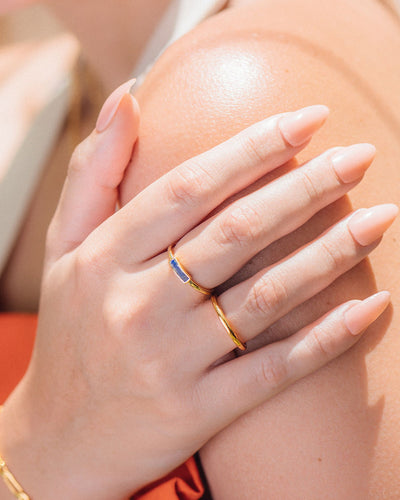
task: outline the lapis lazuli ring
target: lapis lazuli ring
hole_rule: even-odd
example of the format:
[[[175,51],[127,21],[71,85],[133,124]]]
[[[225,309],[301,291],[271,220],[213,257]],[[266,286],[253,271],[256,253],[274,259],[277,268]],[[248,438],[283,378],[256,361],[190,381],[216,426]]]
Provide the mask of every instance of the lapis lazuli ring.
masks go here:
[[[211,295],[212,290],[203,287],[194,281],[192,279],[190,275],[182,266],[178,260],[174,255],[173,250],[173,245],[168,246],[168,253],[169,263],[171,267],[177,276],[183,283],[187,283],[195,289],[201,293],[207,295]]]

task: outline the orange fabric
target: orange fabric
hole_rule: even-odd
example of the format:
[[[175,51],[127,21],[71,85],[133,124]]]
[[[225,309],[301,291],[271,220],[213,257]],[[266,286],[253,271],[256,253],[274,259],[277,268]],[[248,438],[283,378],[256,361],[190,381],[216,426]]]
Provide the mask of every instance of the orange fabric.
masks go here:
[[[0,314],[0,403],[4,402],[8,395],[13,389],[26,371],[32,351],[37,323],[37,315],[11,314]],[[133,496],[131,500],[199,500],[205,494],[194,458],[190,459],[164,478],[148,486]]]
[[[138,493],[133,496],[131,500],[200,500],[204,493],[204,490],[194,458],[192,457],[167,476],[143,489]]]
[[[13,314],[0,314],[0,403],[3,403],[9,394],[17,384],[25,372],[31,356],[37,324],[37,315]]]

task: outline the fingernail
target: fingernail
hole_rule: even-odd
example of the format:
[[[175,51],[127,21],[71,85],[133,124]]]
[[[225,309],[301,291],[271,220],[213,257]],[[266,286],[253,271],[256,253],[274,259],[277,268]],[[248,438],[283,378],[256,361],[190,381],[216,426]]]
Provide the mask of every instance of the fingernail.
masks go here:
[[[376,149],[372,144],[366,143],[362,143],[349,146],[334,154],[331,160],[334,169],[337,175],[342,182],[347,183],[353,182],[360,178],[371,164],[376,154]]]
[[[313,105],[301,109],[295,112],[290,113],[282,117],[279,122],[279,127],[284,138],[291,146],[299,146],[308,140],[323,124],[326,120],[329,113],[329,108],[324,105]]]
[[[387,291],[383,291],[375,294],[360,302],[349,309],[344,314],[344,323],[352,335],[357,335],[362,332],[381,315],[388,305],[390,301],[390,293]]]
[[[383,235],[393,222],[399,211],[398,207],[393,204],[382,204],[371,208],[358,210],[348,221],[348,227],[355,240],[362,246],[366,246],[371,244]]]
[[[97,120],[96,127],[97,132],[102,132],[106,130],[110,124],[114,117],[118,109],[120,103],[125,94],[131,94],[131,91],[135,83],[136,79],[132,79],[122,85],[112,92],[105,102],[101,110]]]

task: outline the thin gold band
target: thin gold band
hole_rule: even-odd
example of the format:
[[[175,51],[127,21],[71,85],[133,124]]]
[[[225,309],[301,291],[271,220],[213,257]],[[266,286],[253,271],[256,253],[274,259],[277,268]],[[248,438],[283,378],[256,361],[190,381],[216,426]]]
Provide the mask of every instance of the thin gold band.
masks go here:
[[[224,313],[218,304],[216,297],[213,295],[211,295],[211,301],[218,316],[225,329],[233,341],[240,350],[245,350],[247,347],[246,343],[244,343],[240,340],[238,336],[234,331],[228,321]]]
[[[30,498],[25,492],[22,487],[8,468],[4,460],[0,455],[0,475],[3,479],[10,492],[19,500],[30,500]],[[0,405],[0,412],[2,408]]]
[[[173,245],[170,245],[168,248],[169,263],[171,267],[180,280],[184,283],[188,283],[192,287],[201,293],[207,295],[211,295],[212,290],[203,287],[194,281],[189,273],[188,273],[175,256],[173,252]]]

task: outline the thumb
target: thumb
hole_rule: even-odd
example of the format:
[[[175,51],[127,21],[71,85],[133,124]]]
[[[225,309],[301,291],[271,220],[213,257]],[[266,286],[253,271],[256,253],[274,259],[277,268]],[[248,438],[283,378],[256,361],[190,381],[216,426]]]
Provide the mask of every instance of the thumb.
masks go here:
[[[56,259],[75,248],[98,226],[115,212],[116,205],[118,198],[118,187],[123,178],[125,170],[132,155],[133,147],[138,135],[140,113],[138,104],[130,92],[135,80],[131,80],[117,88],[108,98],[104,104],[97,121],[96,128],[74,151],[69,165],[68,172],[59,203],[49,229],[47,237],[47,255],[52,259]]]

